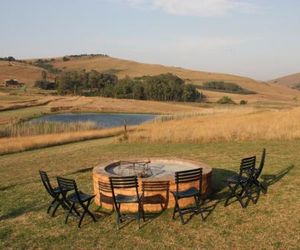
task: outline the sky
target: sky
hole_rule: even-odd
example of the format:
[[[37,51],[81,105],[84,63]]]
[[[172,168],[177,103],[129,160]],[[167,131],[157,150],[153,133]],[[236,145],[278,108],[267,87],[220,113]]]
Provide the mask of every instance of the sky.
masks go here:
[[[91,53],[102,53],[114,57],[133,60],[146,63],[151,63],[188,68],[197,70],[235,74],[251,77],[258,80],[268,80],[285,75],[300,72],[300,0],[144,0],[0,0],[0,57],[11,56],[22,59],[60,56],[72,54]]]

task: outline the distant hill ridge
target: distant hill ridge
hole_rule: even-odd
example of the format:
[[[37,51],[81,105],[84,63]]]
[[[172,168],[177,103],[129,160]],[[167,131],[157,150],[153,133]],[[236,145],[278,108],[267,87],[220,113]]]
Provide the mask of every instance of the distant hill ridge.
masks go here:
[[[300,72],[298,73],[292,74],[275,79],[274,79],[268,82],[271,83],[283,86],[292,87],[292,88],[300,84]]]

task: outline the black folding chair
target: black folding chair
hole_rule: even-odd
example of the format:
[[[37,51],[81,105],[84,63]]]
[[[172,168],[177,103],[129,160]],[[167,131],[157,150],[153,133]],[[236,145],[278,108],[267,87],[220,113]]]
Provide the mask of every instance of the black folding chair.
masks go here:
[[[264,147],[262,154],[260,164],[258,168],[255,168],[254,173],[253,180],[253,184],[258,188],[260,189],[258,190],[263,190],[264,192],[266,191],[266,187],[264,187],[264,186],[259,180],[259,178],[262,172],[264,166],[266,155],[266,150]]]
[[[101,181],[98,181],[98,185],[99,195],[100,193],[99,199],[100,207],[102,207],[102,203],[112,204],[112,210],[114,210],[114,203],[112,195],[112,191],[110,183]]]
[[[160,205],[162,210],[163,210],[167,209],[168,205],[169,197],[169,181],[143,181],[142,184],[142,191],[141,202],[143,210],[144,212],[144,205],[149,204],[158,204]],[[164,196],[163,197],[162,192],[166,192]]]
[[[245,208],[248,204],[249,200],[252,200],[254,204],[256,202],[252,196],[251,186],[253,185],[256,160],[256,156],[252,156],[252,157],[245,158],[241,160],[240,169],[239,175],[235,176],[233,176],[227,179],[227,183],[229,188],[230,193],[225,202],[224,206],[227,206],[230,199],[235,197],[240,203],[243,208]],[[247,197],[247,200],[244,204],[243,199]]]
[[[201,196],[202,186],[202,168],[199,168],[195,169],[175,172],[176,191],[172,191],[175,200],[175,204],[172,218],[175,219],[175,216],[178,211],[181,221],[181,223],[183,224],[187,223],[184,220],[183,215],[187,214],[192,212],[197,214],[200,213],[203,220],[204,216],[200,207],[202,205],[203,201]],[[190,198],[193,197],[195,201],[195,205],[191,207],[184,208],[180,208],[179,204],[179,200],[182,199],[186,198]],[[195,182],[198,184],[198,188],[194,187],[189,188],[181,191],[180,188],[180,184],[192,183],[196,183]]]
[[[120,224],[128,218],[133,218],[138,220],[139,227],[140,229],[140,220],[141,216],[145,220],[140,198],[138,190],[138,180],[137,176],[127,176],[125,177],[110,177],[110,181],[115,210],[117,214],[117,226],[118,230],[120,228]],[[135,203],[138,205],[138,209],[137,213],[131,214],[127,214],[121,213],[121,204],[129,204],[131,203]],[[135,195],[132,195],[116,194],[115,190],[119,190],[117,189],[121,190],[122,189],[127,191],[130,190],[135,190]]]
[[[57,177],[58,184],[60,189],[61,189],[64,200],[65,200],[70,203],[70,207],[65,219],[65,223],[67,223],[70,214],[75,215],[79,218],[78,228],[79,227],[80,228],[83,219],[85,215],[86,214],[87,214],[92,218],[95,223],[97,221],[96,220],[93,214],[89,211],[89,207],[92,200],[95,196],[96,195],[91,195],[84,193],[79,190],[78,189],[75,181],[76,180],[59,177]],[[83,210],[84,211],[80,212],[79,212],[78,208],[78,204]],[[68,193],[73,192],[70,194]]]
[[[55,213],[59,206],[62,206],[62,208],[67,209],[69,208],[67,204],[64,201],[62,195],[62,193],[59,187],[55,187],[53,188],[51,184],[48,176],[46,172],[41,170],[40,169],[39,173],[43,184],[45,188],[48,193],[53,199],[49,206],[47,210],[48,215],[52,207],[53,209],[51,216],[53,217],[55,214]]]

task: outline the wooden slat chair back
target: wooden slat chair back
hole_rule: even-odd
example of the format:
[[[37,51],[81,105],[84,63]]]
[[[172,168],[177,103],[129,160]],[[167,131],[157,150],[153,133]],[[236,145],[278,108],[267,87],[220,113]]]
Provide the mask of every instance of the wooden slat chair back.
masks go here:
[[[145,204],[158,204],[160,205],[162,210],[164,210],[168,207],[169,197],[169,189],[170,185],[169,181],[142,181],[142,197],[141,199],[143,208]],[[166,193],[163,196],[162,193]]]

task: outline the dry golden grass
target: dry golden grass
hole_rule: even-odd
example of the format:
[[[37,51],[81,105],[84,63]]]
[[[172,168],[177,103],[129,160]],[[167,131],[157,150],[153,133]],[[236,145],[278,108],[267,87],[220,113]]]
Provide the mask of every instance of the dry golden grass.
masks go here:
[[[46,96],[34,94],[29,96],[25,95],[16,95],[12,96],[7,93],[0,96],[0,125],[14,123],[21,119],[26,119],[46,113],[61,111],[66,112],[117,112],[140,113],[154,113],[163,114],[168,113],[187,112],[200,111],[204,108],[197,107],[197,104],[182,103],[178,103],[151,101],[132,100],[126,99],[118,99],[98,97],[68,96],[59,97],[55,96]],[[1,109],[12,109],[10,110],[1,112]]]
[[[201,110],[201,108],[188,104],[176,102],[170,102],[148,101],[125,99],[120,99],[97,97],[78,97],[64,97],[54,101],[49,104],[49,107],[55,108],[56,107],[69,108],[74,111],[87,111],[110,112],[118,112],[141,113],[166,113],[189,112],[194,111]]]
[[[181,119],[180,117],[174,120],[165,122],[159,121],[141,126],[140,128],[129,135],[130,142],[169,142],[173,143],[190,142],[204,142],[227,141],[240,141],[266,139],[266,140],[275,139],[285,140],[292,139],[296,139],[300,138],[300,108],[296,108],[285,110],[267,110],[258,112],[249,108],[244,109],[236,109],[204,115],[196,115],[190,118]]]
[[[20,82],[26,83],[29,86],[33,86],[36,80],[40,78],[41,77],[41,73],[43,69],[28,64],[16,62],[12,62],[11,67],[7,61],[0,61],[0,83],[1,83],[6,79],[16,79]]]
[[[55,134],[42,135],[32,136],[16,137],[12,138],[4,138],[0,139],[0,155],[2,154],[11,153],[40,148],[51,146],[64,144],[72,142],[103,138],[120,135],[125,132],[123,128],[112,128],[112,129],[85,131]]]
[[[68,61],[63,62],[62,58],[58,58],[53,62],[51,62],[55,67],[64,70],[80,70],[85,69],[89,71],[93,69],[101,72],[110,71],[116,73],[120,79],[126,76],[134,77],[148,75],[155,75],[170,72],[192,83],[201,85],[204,82],[214,80],[219,80],[238,83],[237,84],[244,88],[257,92],[257,95],[241,95],[221,93],[210,91],[203,91],[209,101],[215,101],[225,95],[229,95],[237,102],[243,99],[247,100],[248,102],[271,101],[278,101],[291,102],[296,98],[300,99],[300,92],[281,85],[264,83],[256,81],[250,78],[228,74],[223,74],[212,72],[206,72],[186,69],[178,67],[165,66],[156,64],[148,64],[132,61],[109,57],[104,57],[98,56],[96,57],[91,57],[73,58]],[[0,84],[4,79],[11,78],[16,78],[20,81],[25,83],[29,86],[33,86],[34,82],[40,78],[42,69],[28,64],[29,62],[33,62],[35,60],[27,60],[27,64],[23,63],[13,62],[11,67],[7,62],[0,62]],[[51,74],[47,75],[51,78]]]
[[[33,136],[37,135],[50,134],[56,134],[69,132],[69,133],[73,132],[86,131],[95,130],[99,129],[96,123],[91,121],[77,122],[65,122],[67,123],[48,121],[41,121],[37,122],[27,122],[12,124],[7,125],[2,128],[0,126],[0,136],[7,137]]]
[[[285,76],[269,81],[271,83],[280,85],[285,86],[291,87],[295,86],[295,85],[300,83],[300,73],[295,73],[297,74],[293,74]]]

